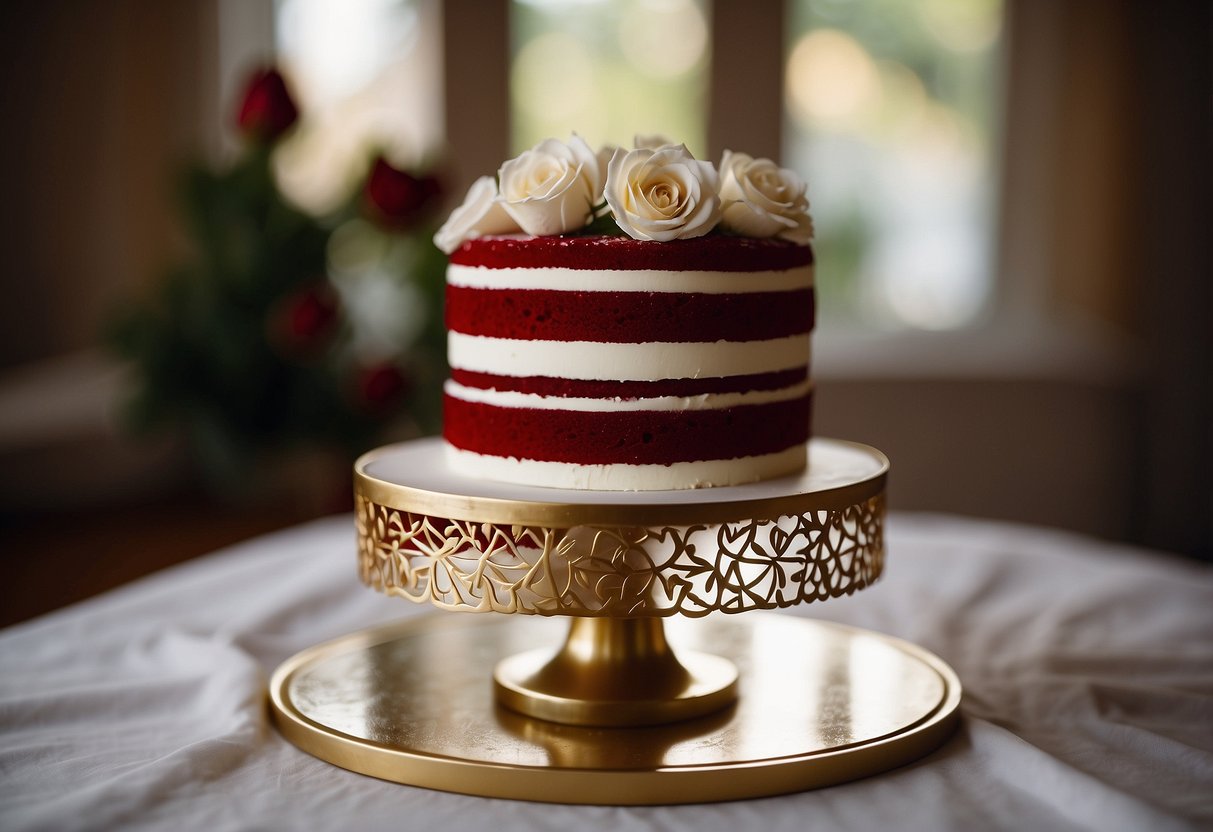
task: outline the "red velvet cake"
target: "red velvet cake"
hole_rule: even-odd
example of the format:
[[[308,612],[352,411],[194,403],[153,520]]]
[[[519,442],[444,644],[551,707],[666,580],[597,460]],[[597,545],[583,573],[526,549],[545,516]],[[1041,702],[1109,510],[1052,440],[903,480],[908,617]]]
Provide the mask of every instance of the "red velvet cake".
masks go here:
[[[529,485],[602,490],[663,490],[739,484],[791,474],[805,467],[810,425],[810,336],[814,323],[812,225],[803,181],[771,161],[725,150],[719,166],[694,158],[686,147],[657,136],[638,136],[634,149],[606,146],[595,152],[576,134],[567,143],[549,138],[502,165],[496,177],[481,176],[434,238],[450,259],[447,275],[446,318],[451,376],[445,387],[444,431],[451,468],[465,475]],[[618,232],[613,237],[589,234],[590,226]]]
[[[809,337],[814,323],[813,258],[810,246],[777,240],[714,235],[664,242],[600,236],[510,236],[470,238],[452,252],[447,276],[446,317],[451,378],[446,385],[444,427],[451,466],[467,475],[551,487],[617,490],[675,489],[736,484],[792,473],[803,468],[810,423]]]

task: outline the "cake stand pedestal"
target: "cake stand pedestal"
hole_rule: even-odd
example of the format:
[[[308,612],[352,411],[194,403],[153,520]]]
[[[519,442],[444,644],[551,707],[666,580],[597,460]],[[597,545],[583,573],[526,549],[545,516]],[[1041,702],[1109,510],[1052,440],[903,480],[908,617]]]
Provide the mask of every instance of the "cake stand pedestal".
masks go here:
[[[450,610],[501,612],[511,616],[431,615],[353,634],[306,650],[279,666],[270,683],[272,714],[283,734],[298,747],[339,766],[392,781],[468,794],[554,802],[628,805],[703,802],[776,794],[839,783],[902,765],[938,747],[956,726],[961,689],[955,674],[938,658],[910,644],[871,632],[762,611],[854,593],[873,582],[883,569],[886,459],[874,448],[817,438],[809,444],[809,468],[801,475],[744,486],[673,492],[591,492],[512,486],[463,478],[446,469],[438,439],[382,448],[360,460],[354,471],[362,578],[379,590]]]

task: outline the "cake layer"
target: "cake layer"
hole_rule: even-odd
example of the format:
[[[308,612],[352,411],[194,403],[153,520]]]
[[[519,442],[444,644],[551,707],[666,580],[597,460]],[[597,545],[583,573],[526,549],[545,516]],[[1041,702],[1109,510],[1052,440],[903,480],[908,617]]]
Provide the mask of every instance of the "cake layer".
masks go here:
[[[668,292],[562,291],[543,289],[488,289],[448,286],[446,294],[446,326],[453,332],[499,338],[553,341],[587,341],[611,343],[753,341],[807,333],[813,329],[814,301],[812,288],[789,291],[718,294]]]
[[[809,431],[811,392],[795,399],[706,410],[621,410],[607,412],[498,406],[481,402],[464,400],[448,393],[444,397],[444,435],[449,443],[460,449],[489,456],[584,464],[670,464],[690,461],[732,459],[776,453],[807,442]]]
[[[776,372],[804,366],[810,360],[810,336],[806,334],[761,341],[698,343],[601,343],[581,341],[564,342],[493,338],[448,332],[448,361],[451,367],[470,371],[511,376],[537,376],[589,380],[648,381],[746,375]]]
[[[621,464],[591,465],[488,456],[458,449],[448,444],[446,448],[447,461],[451,469],[465,475],[528,485],[589,490],[648,491],[737,485],[797,473],[806,465],[806,446],[802,445],[771,454],[724,460],[708,460],[668,464]]]
[[[646,381],[586,380],[534,376],[518,377],[468,371],[456,368],[451,370],[451,379],[464,387],[535,394],[543,396],[610,398],[621,400],[667,396],[699,396],[704,394],[775,390],[794,386],[808,380],[808,366],[787,370],[759,374]]]
[[[455,266],[536,269],[549,267],[598,271],[625,270],[655,270],[677,272],[716,271],[752,273],[766,271],[779,271],[812,265],[814,256],[810,247],[772,239],[752,239],[730,236],[708,236],[659,244],[617,236],[570,236],[536,237],[510,235],[482,238],[468,242],[451,254],[450,261]]]
[[[444,394],[444,432],[452,466],[468,475],[557,487],[648,490],[738,484],[795,472],[804,466],[811,412],[810,339],[815,317],[812,249],[779,241],[715,236],[662,244],[617,237],[509,237],[470,239],[452,255],[447,277],[448,360],[452,371]]]

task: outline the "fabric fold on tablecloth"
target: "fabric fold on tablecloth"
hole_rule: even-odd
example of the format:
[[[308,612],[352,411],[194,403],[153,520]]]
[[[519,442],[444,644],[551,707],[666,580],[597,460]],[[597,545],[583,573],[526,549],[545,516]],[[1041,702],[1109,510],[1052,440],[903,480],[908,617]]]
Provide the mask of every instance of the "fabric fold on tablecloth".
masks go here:
[[[431,610],[376,594],[357,582],[351,517],[336,517],[247,542],[0,633],[0,829],[380,829],[423,828],[675,830],[836,828],[1183,829],[1213,827],[1213,570],[1164,556],[1060,532],[941,516],[893,515],[887,527],[889,558],[883,581],[857,595],[787,611],[885,632],[922,645],[953,665],[965,686],[962,727],[950,742],[923,760],[887,774],[819,791],[727,804],[632,808],[547,805],[460,796],[387,783],[335,768],[289,745],[268,723],[264,699],[268,676],[279,663],[303,648],[358,629]]]

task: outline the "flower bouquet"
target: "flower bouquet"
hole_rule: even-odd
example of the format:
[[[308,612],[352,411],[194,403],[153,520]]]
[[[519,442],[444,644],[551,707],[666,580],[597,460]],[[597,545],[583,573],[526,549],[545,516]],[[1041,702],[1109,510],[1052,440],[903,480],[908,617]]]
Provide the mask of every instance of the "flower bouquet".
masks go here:
[[[470,238],[513,233],[541,236],[587,233],[629,236],[633,239],[666,242],[721,232],[751,238],[775,238],[805,244],[815,235],[804,182],[794,171],[778,167],[773,161],[725,150],[719,167],[693,157],[686,147],[659,135],[637,136],[632,150],[606,144],[596,152],[576,133],[566,142],[549,138],[503,164],[495,177],[484,175],[474,182],[463,202],[437,232],[434,243],[448,255]]]
[[[396,169],[383,156],[373,161],[361,188],[330,216],[314,217],[290,203],[277,186],[270,163],[275,147],[294,127],[300,115],[281,75],[271,68],[252,76],[235,120],[244,141],[241,155],[223,171],[195,165],[184,178],[183,203],[195,257],[168,273],[151,294],[121,314],[111,332],[113,345],[133,366],[137,385],[127,413],[136,428],[174,427],[182,432],[208,481],[227,493],[256,484],[256,473],[288,455],[321,450],[342,460],[344,474],[353,456],[383,440],[389,432],[421,434],[436,428],[440,407],[440,385],[444,372],[441,316],[442,258],[430,242],[429,222],[440,191],[436,179]],[[330,254],[334,239],[351,223],[378,236],[379,270],[391,269],[396,280],[409,285],[412,308],[398,311],[421,321],[408,340],[366,347],[354,309],[356,288],[331,277]]]

